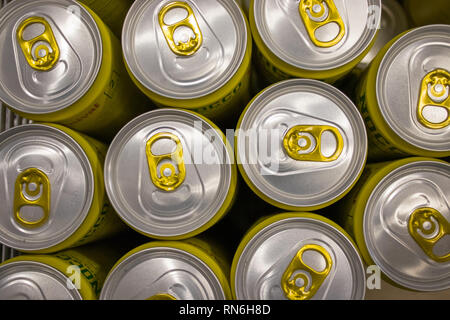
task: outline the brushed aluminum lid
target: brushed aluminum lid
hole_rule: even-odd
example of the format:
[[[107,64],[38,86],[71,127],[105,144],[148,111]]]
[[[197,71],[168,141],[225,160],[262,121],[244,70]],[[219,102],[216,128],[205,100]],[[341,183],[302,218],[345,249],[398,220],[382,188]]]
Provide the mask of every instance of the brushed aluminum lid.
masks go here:
[[[430,257],[409,231],[409,223],[415,211],[421,208],[434,208],[446,220],[447,230],[433,247],[433,252],[439,256],[450,255],[450,164],[434,161],[417,161],[402,166],[394,170],[384,177],[373,190],[365,208],[363,223],[363,229],[365,242],[371,257],[385,275],[398,284],[411,289],[421,291],[436,291],[450,288],[450,260],[439,262]]]
[[[195,256],[183,250],[170,247],[161,246],[142,250],[128,257],[112,270],[108,276],[103,287],[100,297],[101,300],[141,300],[148,299],[157,295],[169,295],[177,300],[225,300],[225,294],[217,277],[208,265]]]
[[[123,52],[128,68],[137,80],[147,89],[161,96],[177,99],[192,99],[202,97],[212,93],[225,85],[237,71],[241,65],[247,50],[248,32],[246,21],[240,7],[235,1],[223,0],[187,0],[181,1],[159,0],[136,0],[129,11],[124,24],[122,36]],[[193,16],[196,23],[177,27],[172,33],[173,37],[166,37],[159,21],[159,13],[168,5],[173,3],[182,4],[189,7],[192,12],[191,16],[185,8],[174,8],[165,13],[163,22],[167,25],[175,25],[186,18]],[[191,50],[191,55],[181,55],[172,50],[168,43],[167,39],[174,39],[175,43],[182,42],[195,37],[199,39],[194,33],[194,26],[199,28],[202,38],[201,44],[197,50]]]
[[[306,70],[321,71],[340,67],[350,62],[363,53],[375,37],[380,20],[381,10],[374,10],[374,8],[381,8],[381,0],[363,0],[359,1],[349,0],[328,0],[324,1],[296,0],[258,0],[253,2],[250,14],[257,28],[251,32],[257,32],[268,49],[277,57],[291,66]],[[320,18],[304,19],[300,13],[300,5],[309,1],[315,5],[311,8],[321,9],[319,3],[324,3],[324,10],[328,10],[329,16],[325,13]],[[336,44],[323,46],[313,43],[313,38],[326,43],[330,43],[335,39],[339,39],[338,35],[340,30],[344,30],[344,34]],[[315,33],[315,37],[311,38],[309,30],[313,30],[316,26],[307,27],[304,21],[313,21],[318,24]],[[331,12],[337,12],[340,18],[335,20],[327,20],[327,17],[332,17]],[[327,7],[327,3],[334,4],[336,10],[332,9],[331,5]],[[342,26],[337,23],[332,21],[339,21]]]
[[[24,0],[10,2],[0,10],[0,99],[15,110],[31,114],[47,114],[69,107],[85,95],[94,82],[99,71],[102,59],[102,42],[100,33],[94,19],[85,8],[74,1],[66,0]],[[59,52],[59,56],[49,70],[35,69],[26,58],[31,56],[36,62],[37,56],[41,50],[52,52]],[[21,44],[30,46],[31,52],[23,49]],[[22,23],[25,23],[23,33],[19,32]]]
[[[213,219],[224,205],[233,189],[233,181],[236,173],[232,167],[233,155],[220,133],[201,117],[188,111],[173,109],[159,109],[140,116],[128,123],[114,139],[108,151],[105,166],[105,184],[111,203],[122,219],[135,229],[150,236],[159,237],[166,237],[184,236],[199,229]],[[185,177],[173,190],[165,189],[157,184],[158,178],[162,176],[161,171],[163,163],[171,163],[174,171],[179,173],[184,168]],[[152,156],[148,154],[148,143],[160,134],[165,134],[166,138],[157,141],[151,146]],[[150,163],[149,159],[157,159],[152,155],[169,155],[170,159]],[[181,161],[176,160],[176,149],[182,150]],[[155,175],[150,171],[151,167],[156,169]],[[172,139],[179,139],[178,144]]]
[[[0,300],[82,300],[82,297],[69,278],[59,271],[45,264],[31,261],[17,261],[4,264],[0,266]]]
[[[414,29],[397,40],[387,52],[380,64],[378,71],[376,83],[376,91],[378,104],[383,117],[389,126],[401,139],[418,148],[431,151],[450,151],[450,124],[437,129],[424,125],[419,119],[418,112],[423,81],[427,75],[436,70],[445,70],[448,75],[448,84],[441,87],[446,93],[443,97],[447,96],[447,100],[440,103],[426,104],[429,108],[424,110],[422,114],[429,121],[438,122],[450,117],[450,100],[448,96],[450,92],[450,25],[430,25]]]
[[[30,124],[9,129],[0,134],[0,187],[0,201],[2,205],[0,209],[0,242],[10,247],[21,250],[40,250],[49,248],[61,243],[72,235],[79,227],[87,216],[91,206],[94,190],[94,181],[92,169],[89,160],[80,145],[67,134],[60,130],[46,125]],[[27,184],[19,178],[30,169],[41,172],[41,184],[30,179],[30,189],[27,189]],[[30,222],[36,222],[48,215],[40,224],[24,224],[17,218],[15,213],[18,208],[20,218]],[[20,194],[23,194],[25,201],[18,202]],[[37,196],[30,193],[33,189],[38,191]],[[36,200],[40,200],[37,204],[32,204]]]
[[[255,188],[266,197],[279,205],[297,207],[309,207],[325,205],[343,194],[358,178],[364,165],[367,152],[367,138],[363,120],[353,103],[342,93],[330,85],[316,80],[302,79],[294,79],[281,82],[266,89],[251,102],[242,116],[237,137],[236,150],[241,169]],[[298,125],[320,128],[328,127],[336,131],[333,135],[331,131],[324,131],[321,136],[305,133],[311,142],[310,148],[298,151],[304,154],[318,153],[313,150],[319,144],[321,148],[319,153],[330,158],[325,161],[318,159],[308,159],[300,160],[293,158],[284,145],[287,136],[291,129]],[[341,152],[335,160],[329,161],[333,154],[337,155],[340,149]],[[339,135],[342,139],[341,143],[337,140]]]
[[[256,234],[246,245],[238,260],[234,280],[236,298],[242,300],[283,300],[287,299],[282,287],[282,277],[293,259],[302,248],[309,245],[321,246],[328,254],[331,260],[331,267],[327,275],[314,295],[309,298],[321,300],[325,299],[336,300],[363,299],[365,294],[365,274],[362,262],[357,251],[349,238],[340,231],[326,222],[316,219],[299,215],[298,217],[291,217],[278,220],[259,230]],[[302,259],[305,264],[315,271],[323,271],[326,267],[325,256],[316,251],[303,251]],[[296,272],[301,272],[311,277],[311,271],[305,268],[298,268]]]

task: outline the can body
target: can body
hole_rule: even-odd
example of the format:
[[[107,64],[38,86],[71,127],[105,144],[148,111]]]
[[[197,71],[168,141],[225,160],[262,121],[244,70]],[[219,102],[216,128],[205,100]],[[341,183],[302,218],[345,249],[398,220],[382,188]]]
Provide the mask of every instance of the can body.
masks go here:
[[[416,158],[412,157],[394,161],[369,164],[357,185],[339,205],[341,223],[355,240],[367,266],[377,264],[390,283],[412,290],[425,291],[439,291],[449,287],[449,279],[444,274],[448,267],[450,257],[445,245],[445,238],[448,234],[449,220],[448,204],[449,196],[447,187],[450,180],[448,163],[430,158]],[[423,271],[413,267],[418,265],[426,266]],[[389,198],[395,189],[395,198]],[[443,247],[439,248],[438,244],[441,239]]]
[[[363,266],[357,250],[344,230],[330,220],[318,215],[307,213],[284,213],[265,218],[255,224],[248,232],[239,246],[233,260],[231,275],[231,285],[235,299],[252,300],[280,300],[285,299],[294,300],[325,299],[343,300],[350,299],[363,299],[365,292],[365,278]]]
[[[363,115],[366,125],[370,144],[369,151],[369,159],[378,161],[404,157],[409,155],[439,157],[445,157],[449,155],[450,147],[448,138],[450,134],[449,119],[448,111],[450,106],[448,79],[450,79],[450,65],[448,44],[448,33],[449,27],[445,25],[431,25],[405,32],[389,42],[380,52],[374,60],[362,80],[358,89],[357,105]],[[401,62],[408,59],[412,61],[408,66]],[[441,93],[433,92],[434,88],[442,89]],[[417,44],[419,37],[422,45]]]
[[[1,62],[2,86],[5,90],[0,90],[1,99],[15,112],[22,116],[35,121],[58,123],[99,138],[106,139],[112,137],[122,125],[142,111],[144,100],[143,96],[133,84],[127,73],[122,59],[120,42],[94,12],[82,5],[70,1],[62,2],[57,1],[51,2],[29,1],[9,4],[2,9],[2,13],[5,17],[2,28],[14,45],[4,49]],[[24,11],[30,17],[25,19],[9,13],[13,10]],[[81,30],[78,34],[69,33],[74,24],[78,24]],[[35,25],[44,25],[44,33],[39,35],[40,30],[35,30]],[[14,27],[18,19],[22,19],[20,27]],[[28,41],[27,32],[36,37]],[[44,57],[35,57],[38,51]]]
[[[126,299],[141,300],[145,299],[150,300],[222,300],[231,299],[231,292],[228,277],[228,266],[220,256],[220,250],[208,243],[196,238],[180,241],[158,241],[145,244],[131,251],[119,260],[108,275],[105,285],[101,293],[100,300],[122,300]]]
[[[8,260],[0,265],[0,295],[4,300],[21,299],[38,300],[42,299],[51,300],[64,300],[68,299],[77,300],[96,300],[99,296],[107,274],[123,252],[104,243],[99,245],[85,246],[76,249],[66,250],[50,255],[22,255]]]
[[[229,210],[235,198],[237,181],[237,171],[234,161],[233,151],[222,132],[211,122],[200,115],[187,110],[171,109],[158,109],[142,115],[127,124],[114,139],[108,151],[105,168],[105,180],[107,192],[115,209],[123,220],[136,231],[153,238],[168,240],[175,240],[192,237],[208,229],[221,219]]]
[[[216,0],[212,1],[198,0],[165,3],[157,0],[147,0],[134,3],[127,16],[122,37],[123,51],[128,70],[136,85],[159,107],[172,107],[193,110],[215,121],[238,115],[249,99],[252,41],[246,18],[235,1]],[[152,36],[141,42],[142,34],[152,29]]]
[[[103,178],[103,165],[107,148],[104,144],[60,125],[43,125],[31,124],[10,129],[2,134],[0,141],[3,157],[3,178],[7,182],[2,188],[1,195],[6,205],[2,208],[3,216],[1,230],[2,242],[9,246],[25,252],[45,253],[58,251],[107,237],[122,231],[125,227],[113,210],[107,198]],[[21,142],[20,147],[15,144]]]
[[[422,1],[414,0],[405,0],[404,3],[405,8],[408,14],[415,26],[424,26],[424,25],[440,23],[445,24],[450,24],[450,5],[448,1],[442,0],[436,0],[429,3],[426,3]]]
[[[356,5],[351,1],[304,1],[283,4],[279,1],[251,1],[249,17],[253,37],[258,50],[255,59],[256,64],[267,83],[273,83],[291,78],[310,78],[333,82],[341,78],[355,67],[367,53],[373,44],[380,21],[381,9],[381,1],[361,1]],[[281,18],[274,21],[273,15]],[[338,26],[332,30],[331,25]]]
[[[335,202],[346,194],[358,178],[364,166],[367,150],[367,140],[363,120],[352,102],[340,91],[328,84],[316,80],[304,79],[292,79],[275,84],[264,90],[251,101],[243,113],[237,126],[235,147],[239,169],[244,179],[252,190],[263,199],[273,205],[286,210],[300,211],[321,209]]]

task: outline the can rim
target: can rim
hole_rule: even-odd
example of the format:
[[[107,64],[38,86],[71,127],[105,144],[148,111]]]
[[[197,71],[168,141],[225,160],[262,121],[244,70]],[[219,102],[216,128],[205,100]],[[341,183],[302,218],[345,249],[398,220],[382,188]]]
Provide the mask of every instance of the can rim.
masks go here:
[[[41,262],[26,260],[19,260],[17,261],[6,262],[0,265],[0,272],[3,276],[7,276],[18,272],[29,271],[43,273],[49,276],[60,284],[65,289],[67,294],[72,297],[73,300],[83,300],[83,299],[80,293],[65,274],[57,269],[47,264]],[[74,287],[71,289],[67,288],[69,284]]]
[[[252,50],[248,46],[248,42],[249,32],[247,23],[243,13],[239,5],[234,1],[215,0],[225,7],[234,21],[236,26],[241,26],[243,32],[237,32],[238,42],[232,63],[225,74],[211,86],[198,92],[182,93],[158,87],[157,81],[152,80],[139,65],[135,57],[133,46],[131,43],[132,36],[135,32],[136,27],[140,16],[144,10],[146,5],[150,5],[153,0],[136,0],[130,8],[125,19],[122,31],[122,51],[127,70],[131,73],[133,78],[144,88],[162,97],[170,99],[188,100],[202,98],[211,94],[223,87],[229,82],[238,71],[243,63],[248,50]]]
[[[386,83],[386,75],[388,71],[388,67],[392,65],[393,59],[406,47],[412,43],[427,36],[433,36],[437,34],[436,32],[431,32],[438,30],[441,37],[445,34],[448,34],[450,30],[450,26],[443,24],[435,24],[415,28],[401,34],[397,38],[387,50],[377,66],[375,86],[376,98],[381,115],[388,126],[397,136],[410,145],[421,150],[432,152],[446,152],[445,146],[441,149],[432,146],[432,143],[425,143],[415,138],[410,135],[405,133],[395,120],[393,116],[390,115],[388,105],[385,96],[382,92],[384,83]]]
[[[188,261],[193,262],[192,266],[199,269],[204,274],[209,273],[211,279],[205,278],[211,286],[216,291],[215,294],[222,294],[222,299],[226,299],[225,291],[219,278],[221,275],[215,274],[221,269],[217,266],[210,266],[211,261],[208,263],[198,256],[198,253],[195,247],[191,245],[183,243],[177,243],[168,241],[164,242],[155,241],[155,242],[149,244],[145,244],[131,251],[119,260],[109,273],[104,283],[99,299],[102,300],[106,300],[111,299],[112,296],[116,291],[118,283],[121,280],[120,273],[125,273],[130,265],[135,265],[148,254],[163,253],[170,251],[185,258]],[[215,280],[218,286],[214,287],[214,283],[208,280]],[[182,245],[185,248],[181,248]]]
[[[242,275],[242,272],[239,272],[240,265],[247,262],[242,260],[243,256],[247,254],[246,251],[250,250],[249,247],[252,241],[256,241],[257,236],[262,237],[264,233],[270,230],[275,226],[279,225],[292,223],[292,221],[306,221],[309,223],[319,224],[323,230],[332,232],[337,236],[336,241],[339,239],[345,243],[345,248],[352,250],[354,254],[350,257],[354,258],[354,272],[359,270],[361,279],[361,285],[359,297],[352,299],[363,299],[365,295],[365,275],[364,266],[357,247],[355,243],[345,230],[329,219],[314,213],[304,212],[289,213],[284,213],[275,215],[256,223],[246,234],[240,244],[236,252],[232,263],[231,276],[231,285],[234,298],[238,299],[242,299],[242,297],[238,297],[238,280],[237,275]],[[358,288],[357,287],[354,294],[357,295]]]
[[[235,149],[238,167],[244,179],[261,198],[275,206],[288,210],[298,211],[300,208],[306,210],[315,210],[324,207],[337,201],[346,195],[356,183],[362,173],[367,157],[367,133],[365,127],[363,118],[352,101],[344,94],[336,88],[319,80],[309,79],[289,79],[274,84],[264,89],[251,100],[242,113],[237,126],[239,133],[241,129],[246,130],[245,121],[252,125],[252,117],[259,107],[264,105],[273,98],[283,95],[282,90],[291,90],[294,88],[300,88],[305,89],[309,92],[320,94],[339,106],[345,106],[339,109],[346,114],[348,120],[351,124],[354,131],[355,141],[354,145],[356,150],[354,153],[356,160],[348,170],[353,173],[352,180],[348,182],[345,189],[337,193],[332,190],[328,191],[328,198],[323,200],[318,200],[314,203],[306,205],[299,205],[295,203],[290,203],[286,200],[274,199],[274,188],[264,187],[264,181],[259,180],[259,175],[254,172],[253,167],[241,161],[242,157],[239,151],[242,147],[243,142],[239,134],[237,135]],[[341,182],[339,186],[344,186]],[[319,196],[323,196],[322,192]],[[333,194],[332,198],[329,194]],[[358,143],[355,142],[359,139]]]
[[[94,197],[94,176],[92,166],[86,153],[79,143],[67,133],[55,127],[42,124],[24,124],[24,125],[13,127],[1,133],[0,134],[0,144],[15,137],[16,135],[27,134],[31,131],[39,131],[51,134],[53,138],[58,137],[66,146],[70,147],[72,151],[76,156],[81,165],[85,170],[87,186],[86,199],[83,209],[78,216],[76,221],[64,232],[58,241],[58,243],[51,243],[55,239],[49,239],[38,246],[29,247],[37,241],[30,241],[29,239],[20,241],[14,241],[14,239],[6,239],[4,235],[0,232],[0,238],[1,242],[15,249],[23,251],[37,251],[50,249],[63,243],[67,240],[78,230],[85,220],[90,211]]]
[[[263,0],[257,1],[251,0],[249,15],[256,28],[251,30],[254,33],[258,33],[261,40],[268,50],[276,56],[280,60],[289,65],[303,70],[312,71],[324,71],[344,67],[352,61],[360,56],[372,43],[377,34],[378,28],[365,28],[366,34],[364,41],[358,41],[359,46],[354,46],[352,51],[347,53],[343,57],[338,60],[340,62],[333,61],[326,64],[322,63],[314,66],[303,63],[299,60],[290,59],[286,56],[282,52],[271,39],[271,36],[267,29],[267,24],[265,20],[260,17],[264,17],[262,13],[263,5],[262,7]],[[369,6],[371,5],[381,7],[381,0],[367,0]],[[377,13],[376,21],[381,22],[381,9]]]
[[[429,285],[423,281],[407,281],[410,280],[414,280],[413,278],[408,276],[402,277],[402,273],[396,271],[393,267],[385,265],[380,259],[379,255],[375,253],[380,251],[375,243],[370,237],[371,232],[369,226],[371,217],[376,214],[372,209],[376,197],[383,192],[384,188],[389,186],[389,184],[395,176],[401,175],[403,171],[412,169],[417,166],[432,166],[437,167],[436,169],[446,166],[450,168],[450,164],[443,161],[426,158],[411,158],[397,161],[400,165],[394,167],[377,182],[373,189],[371,189],[365,205],[363,208],[362,227],[365,251],[366,250],[369,255],[370,259],[377,265],[388,279],[406,288],[422,291],[431,291],[444,290],[450,288],[450,277],[447,284],[443,283],[442,278],[435,281],[436,284],[441,286],[437,288]],[[394,161],[391,165],[395,165]]]
[[[122,128],[112,141],[107,153],[105,163],[104,178],[106,190],[113,207],[121,219],[129,226],[140,233],[153,238],[164,240],[177,240],[193,236],[207,229],[219,219],[226,211],[226,207],[230,202],[234,195],[233,187],[236,182],[236,171],[233,166],[234,155],[223,133],[211,122],[200,115],[188,110],[161,108],[145,113],[132,120]],[[228,180],[227,185],[222,187],[221,190],[227,190],[223,192],[222,201],[216,203],[215,209],[208,209],[209,214],[203,217],[201,225],[197,225],[193,222],[187,231],[186,227],[182,229],[178,230],[172,227],[167,228],[170,234],[163,233],[160,227],[155,228],[139,219],[128,206],[127,201],[122,198],[121,193],[117,188],[117,180],[115,176],[114,169],[122,146],[141,129],[155,124],[154,119],[172,115],[179,115],[191,120],[200,121],[209,129],[214,130],[217,139],[214,140],[216,146],[221,146],[226,153],[227,163],[221,165],[227,167],[224,173]]]

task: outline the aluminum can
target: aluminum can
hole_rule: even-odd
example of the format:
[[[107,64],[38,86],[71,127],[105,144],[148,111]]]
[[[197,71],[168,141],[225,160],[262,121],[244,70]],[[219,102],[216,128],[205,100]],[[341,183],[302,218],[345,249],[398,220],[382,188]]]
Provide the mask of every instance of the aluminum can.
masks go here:
[[[238,167],[244,179],[258,196],[273,205],[286,210],[301,211],[317,210],[335,202],[346,194],[358,179],[364,167],[367,151],[367,139],[363,119],[351,100],[337,89],[323,82],[309,79],[291,79],[276,84],[264,90],[251,101],[241,116],[236,131],[236,151]]]
[[[188,109],[202,114],[215,121],[230,117],[234,115],[238,116],[250,98],[249,94],[252,39],[246,19],[239,6],[235,1],[223,0],[193,0],[179,1],[157,0],[136,0],[131,8],[125,21],[122,37],[123,52],[130,75],[140,89],[158,106],[174,107]]]
[[[446,162],[429,158],[412,157],[390,162],[375,163],[368,165],[361,179],[349,195],[340,203],[341,223],[354,238],[365,262],[369,265],[378,265],[382,273],[389,282],[407,289],[421,291],[437,291],[450,288],[450,277],[448,272],[450,264],[449,236],[450,232],[450,212],[449,208],[450,196],[450,165]]]
[[[231,207],[236,193],[237,173],[232,149],[222,132],[211,122],[205,118],[190,111],[177,109],[159,109],[140,116],[126,125],[114,139],[108,151],[105,167],[105,179],[106,189],[113,206],[123,220],[136,231],[153,238],[175,240],[191,237],[205,231],[222,218]]]
[[[410,155],[437,157],[445,157],[450,155],[450,50],[448,44],[450,40],[450,25],[430,25],[409,31],[398,36],[389,42],[379,53],[372,63],[364,77],[358,90],[357,104],[362,114],[366,124],[369,140],[369,159],[377,161],[403,157]]]
[[[79,0],[80,3],[84,4],[97,14],[100,18],[110,29],[114,34],[114,35],[120,39],[121,33],[126,15],[129,9],[133,3],[133,0]]]
[[[412,21],[416,26],[422,26],[432,24],[450,24],[450,5],[449,1],[445,0],[433,0],[429,1],[411,0],[404,0],[404,6],[408,15]]]
[[[46,253],[58,251],[90,242],[115,234],[125,227],[112,209],[106,195],[103,178],[103,165],[106,152],[106,146],[95,140],[59,125],[29,124],[12,128],[0,134],[0,202],[2,206],[0,210],[0,242],[8,246],[25,252]]]
[[[231,275],[231,285],[234,297],[239,300],[304,300],[315,299],[322,300],[326,299],[335,300],[363,300],[365,293],[365,273],[360,256],[351,239],[343,229],[333,222],[319,215],[308,213],[285,213],[272,216],[261,221],[249,230],[239,246],[233,260]]]
[[[96,137],[106,139],[112,136],[128,121],[141,112],[143,96],[133,84],[128,75],[121,56],[120,43],[94,12],[74,1],[62,0],[25,0],[11,2],[0,10],[0,99],[17,114],[34,121],[58,123]]]
[[[131,251],[119,260],[108,275],[100,296],[100,300],[226,300],[231,299],[231,292],[228,277],[229,266],[223,263],[216,248],[201,240],[193,238],[188,240],[178,241],[156,241],[145,244]]]
[[[272,0],[251,1],[249,17],[253,39],[258,49],[256,53],[256,63],[262,75],[268,83],[272,83],[291,78],[311,78],[333,82],[342,77],[354,68],[368,52],[373,43],[380,23],[381,10],[381,0],[365,0],[361,1],[345,0],[304,0],[298,1]]]
[[[87,246],[46,255],[42,254],[38,255],[33,254],[23,255],[10,259],[0,265],[0,300],[7,300],[94,300],[98,299],[100,292],[108,272],[123,253],[104,243],[99,245]]]

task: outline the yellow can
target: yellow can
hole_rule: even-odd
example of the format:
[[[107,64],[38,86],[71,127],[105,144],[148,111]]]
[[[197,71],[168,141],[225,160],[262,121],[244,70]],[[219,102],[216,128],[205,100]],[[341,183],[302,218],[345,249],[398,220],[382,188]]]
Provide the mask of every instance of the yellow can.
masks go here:
[[[58,123],[102,139],[110,138],[129,120],[141,112],[144,100],[142,95],[129,78],[122,60],[120,43],[98,16],[88,8],[70,0],[58,1],[27,0],[10,3],[0,10],[1,22],[0,26],[3,51],[0,60],[0,99],[15,112],[29,120]]]
[[[450,253],[445,248],[445,237],[450,236],[450,213],[448,205],[450,197],[449,189],[450,181],[450,166],[447,162],[431,158],[413,157],[394,161],[369,164],[354,189],[339,204],[340,222],[354,238],[364,260],[367,265],[378,265],[386,279],[393,284],[412,290],[423,291],[436,291],[450,288],[450,279],[448,272]]]
[[[171,107],[189,109],[205,116],[215,121],[238,116],[249,99],[252,40],[247,21],[239,5],[234,1],[207,0],[177,1],[162,2],[157,0],[136,1],[131,8],[125,21],[122,39],[124,57],[129,73],[136,84],[158,107]]]
[[[435,157],[445,157],[450,155],[450,62],[448,58],[450,51],[448,44],[450,40],[450,25],[430,25],[405,32],[390,41],[378,54],[371,64],[363,78],[358,89],[357,105],[361,112],[365,121],[369,139],[369,159],[378,161],[408,156],[409,155]],[[411,61],[407,65],[404,61]]]
[[[229,264],[225,264],[220,256],[220,250],[212,244],[193,237],[193,239],[178,241],[156,241],[145,244],[129,252],[116,263],[107,277],[100,296],[101,300],[216,300],[226,300],[231,299],[231,292],[228,277]]]
[[[26,252],[45,253],[54,252],[77,246],[116,234],[126,228],[111,207],[106,194],[103,177],[103,166],[107,148],[104,144],[60,125],[52,124],[29,124],[10,129],[0,134],[0,152],[4,170],[0,174],[5,183],[0,186],[0,197],[2,205],[0,223],[0,242],[15,249]]]
[[[450,24],[450,2],[446,0],[435,0],[427,2],[428,1],[414,0],[405,0],[404,5],[407,12],[414,25],[418,26],[422,26],[432,24]]]
[[[51,255],[22,255],[8,260],[0,265],[0,299],[5,300],[23,299],[36,300],[97,300],[108,272],[123,253],[121,249],[108,243],[102,243],[59,252]]]
[[[381,0],[352,1],[318,0],[309,0],[293,1],[283,4],[279,1],[265,0],[253,1],[250,4],[249,20],[254,41],[258,49],[256,56],[256,65],[268,84],[292,78],[309,78],[334,82],[352,70],[363,58],[369,51],[374,42],[380,24],[381,8]]]

